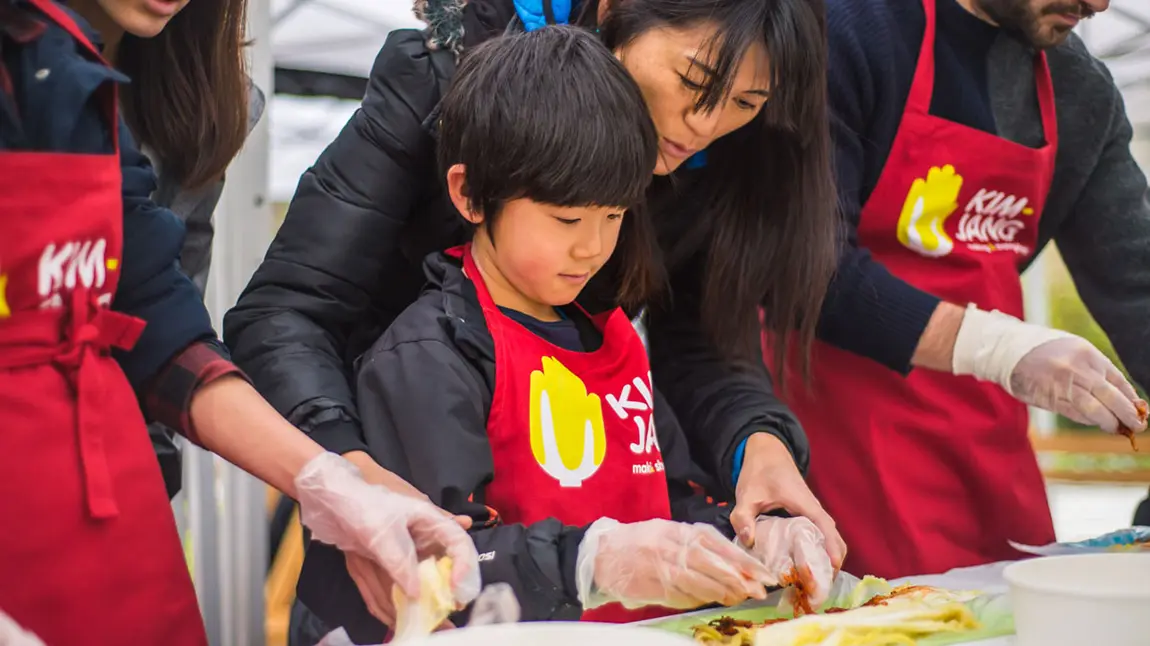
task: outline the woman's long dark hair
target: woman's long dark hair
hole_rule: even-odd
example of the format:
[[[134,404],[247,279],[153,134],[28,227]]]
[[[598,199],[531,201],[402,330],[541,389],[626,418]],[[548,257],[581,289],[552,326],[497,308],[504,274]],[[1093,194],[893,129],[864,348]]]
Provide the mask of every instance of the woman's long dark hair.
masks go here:
[[[718,25],[717,35],[709,46],[716,75],[700,95],[697,109],[712,110],[728,95],[742,55],[755,43],[764,43],[771,65],[771,95],[762,111],[750,124],[713,143],[707,150],[707,161],[698,182],[691,182],[690,199],[678,203],[700,205],[695,226],[673,243],[706,251],[702,275],[702,325],[717,346],[733,358],[758,361],[759,307],[763,310],[763,327],[774,333],[776,366],[783,366],[788,342],[794,337],[802,351],[802,369],[805,375],[820,309],[837,262],[839,225],[831,153],[827,103],[825,11],[822,0],[612,0],[604,21],[597,25],[605,44],[616,50],[650,29],[660,27],[685,28],[707,23]],[[581,23],[595,25],[599,0],[584,0]],[[674,249],[664,249],[668,257],[675,257]]]
[[[194,0],[186,5],[156,37],[143,39],[125,33],[117,54],[117,67],[133,80],[122,89],[125,118],[135,137],[153,151],[163,172],[173,177],[185,188],[198,188],[218,180],[241,148],[247,135],[249,90],[244,57],[247,0]]]

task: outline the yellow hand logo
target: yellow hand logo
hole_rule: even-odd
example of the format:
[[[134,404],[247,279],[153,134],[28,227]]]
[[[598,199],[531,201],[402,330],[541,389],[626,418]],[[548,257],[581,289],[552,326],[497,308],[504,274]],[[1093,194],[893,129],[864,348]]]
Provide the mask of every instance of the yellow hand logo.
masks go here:
[[[944,230],[945,221],[958,208],[957,199],[963,183],[963,177],[957,174],[953,166],[946,165],[941,168],[933,167],[929,169],[926,179],[916,178],[912,184],[900,215],[897,232],[899,241],[908,248],[928,257],[942,257],[953,251],[954,243]]]
[[[11,316],[11,312],[6,297],[6,289],[8,280],[8,276],[5,274],[0,274],[0,318],[7,318]]]
[[[542,357],[542,369],[531,372],[530,387],[530,442],[533,455],[542,468],[564,487],[577,487],[597,471],[605,456],[606,446],[602,409],[599,396],[588,393],[582,381],[553,357]]]

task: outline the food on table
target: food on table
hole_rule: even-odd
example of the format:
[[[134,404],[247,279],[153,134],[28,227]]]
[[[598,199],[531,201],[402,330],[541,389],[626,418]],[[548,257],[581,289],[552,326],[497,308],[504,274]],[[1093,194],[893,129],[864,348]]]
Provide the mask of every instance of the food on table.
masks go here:
[[[1127,437],[1131,444],[1132,448],[1136,453],[1138,450],[1137,442],[1133,430],[1120,423],[1118,429],[1118,433]],[[1150,412],[1148,408],[1147,402],[1139,400],[1135,404],[1138,415],[1141,422],[1146,423]]]
[[[793,600],[794,608],[794,613],[796,617],[814,613],[810,600],[810,592],[806,586],[806,581],[801,575],[797,567],[796,567],[782,577],[779,583],[782,587],[793,586],[794,594]]]
[[[879,646],[902,645],[913,646],[921,639],[937,635],[957,635],[977,631],[981,626],[967,602],[977,597],[977,593],[953,591],[924,586],[903,586],[891,589],[886,585],[889,592],[870,596],[864,600],[852,592],[843,607],[831,607],[819,613],[801,614],[796,602],[796,617],[753,622],[726,616],[694,627],[695,640],[708,646],[846,646]],[[855,590],[873,590],[881,580],[868,577]]]
[[[429,558],[419,564],[420,595],[417,600],[410,600],[397,585],[392,588],[392,596],[396,612],[396,623],[395,628],[396,640],[428,636],[445,621],[456,608],[456,603],[451,589],[452,561],[448,556],[439,559]]]

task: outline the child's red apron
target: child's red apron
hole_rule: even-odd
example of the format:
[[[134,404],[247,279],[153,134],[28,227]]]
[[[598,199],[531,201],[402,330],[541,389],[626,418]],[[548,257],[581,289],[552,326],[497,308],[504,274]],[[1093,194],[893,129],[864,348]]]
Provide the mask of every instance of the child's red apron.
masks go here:
[[[121,172],[118,148],[109,155],[92,155],[4,151],[0,157],[0,388],[0,608],[50,646],[142,644],[172,646],[206,646],[206,639],[191,580],[137,399],[109,350],[132,347],[143,328],[143,322],[107,309],[116,289],[122,242]],[[34,5],[69,32],[94,61],[100,56],[70,17],[49,0],[33,0]],[[112,137],[117,140],[116,90],[110,81],[93,95],[104,104]]]
[[[496,382],[487,428],[494,465],[494,479],[485,489],[483,503],[495,510],[504,522],[530,524],[552,517],[571,526],[584,526],[606,516],[623,523],[670,518],[669,495],[653,420],[650,370],[645,347],[621,308],[592,318],[604,336],[601,348],[592,352],[575,352],[552,345],[502,313],[492,300],[468,246],[452,251],[463,256],[464,270],[473,283],[495,346]],[[675,612],[658,607],[628,611],[617,603],[584,612],[582,620],[619,623],[661,616]]]
[[[889,577],[929,573],[1016,557],[1007,540],[1040,545],[1055,539],[1045,489],[1029,439],[1026,408],[998,386],[921,368],[905,378],[875,363],[820,343],[815,347],[812,390],[795,385],[789,401],[811,439],[811,487],[837,522],[849,547],[847,571]],[[1052,179],[1057,140],[1053,89],[1044,54],[1036,55],[1034,65],[1046,145],[1035,150],[928,114],[934,86],[935,0],[924,0],[926,28],[903,119],[879,181],[862,210],[857,242],[899,278],[947,301],[1023,316],[1020,265],[1035,253],[1039,220]]]

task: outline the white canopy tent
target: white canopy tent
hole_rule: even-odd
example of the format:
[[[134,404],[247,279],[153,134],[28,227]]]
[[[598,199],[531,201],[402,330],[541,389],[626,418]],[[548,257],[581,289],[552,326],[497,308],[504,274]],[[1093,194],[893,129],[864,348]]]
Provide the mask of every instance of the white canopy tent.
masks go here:
[[[175,505],[178,518],[192,545],[195,576],[212,646],[257,646],[264,643],[263,584],[267,559],[265,489],[251,477],[195,448],[186,452],[185,491]],[[227,188],[217,216],[217,237],[208,300],[218,327],[226,309],[234,303],[263,256],[274,230],[271,203],[289,200],[299,176],[334,137],[356,108],[356,102],[337,98],[274,95],[267,114],[230,170]],[[411,13],[411,0],[249,0],[252,72],[255,82],[267,91],[284,81],[280,91],[304,89],[305,94],[322,93],[324,87],[344,87],[362,85],[378,50],[391,30],[420,26]],[[1146,0],[1114,0],[1110,11],[1080,28],[1091,50],[1106,59],[1126,97],[1129,113],[1139,130],[1138,155],[1150,165],[1150,4]],[[338,83],[324,84],[325,77]]]

